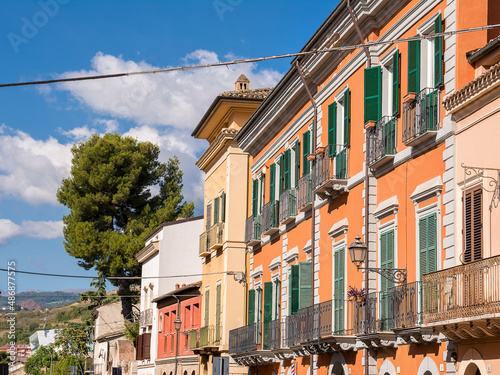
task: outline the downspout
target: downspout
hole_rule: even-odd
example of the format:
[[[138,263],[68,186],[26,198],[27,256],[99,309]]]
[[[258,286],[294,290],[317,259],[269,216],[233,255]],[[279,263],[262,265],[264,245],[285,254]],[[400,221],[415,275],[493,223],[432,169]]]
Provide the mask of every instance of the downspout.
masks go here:
[[[365,155],[365,214],[364,222],[365,230],[365,241],[367,248],[365,263],[365,267],[369,269],[369,251],[370,253],[369,244],[370,237],[369,226],[369,217],[370,213],[369,211],[370,185],[369,170],[366,155],[369,155],[370,151],[368,139],[368,133],[366,130],[365,135],[366,152]],[[371,68],[371,59],[368,47],[364,44],[364,40],[360,30],[355,16],[350,4],[350,0],[346,0],[346,4],[352,21],[361,44],[363,44],[363,49],[367,58],[367,68]],[[369,348],[367,348],[365,354],[365,375],[369,375]],[[364,279],[365,281],[365,295],[368,296],[369,292],[369,275],[368,271],[365,271]],[[365,320],[367,314],[365,310]]]
[[[315,203],[314,205],[315,198],[313,192],[312,204],[311,227],[311,266],[312,270],[311,275],[311,306],[315,305],[314,304],[314,272],[315,250]],[[305,88],[313,108],[313,117],[312,140],[313,138],[312,147],[312,154],[314,155],[316,151],[316,132],[315,130],[317,126],[317,107],[314,99],[307,85],[305,78],[297,60],[295,65]],[[315,161],[313,161],[313,165],[311,169],[311,180],[313,184],[315,177],[315,170],[314,165]],[[313,354],[310,354],[310,374],[313,375]]]

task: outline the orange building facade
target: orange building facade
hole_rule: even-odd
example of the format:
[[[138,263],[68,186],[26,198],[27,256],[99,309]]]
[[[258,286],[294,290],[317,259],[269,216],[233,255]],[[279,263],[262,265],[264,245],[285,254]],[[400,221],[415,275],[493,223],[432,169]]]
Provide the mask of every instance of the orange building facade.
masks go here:
[[[428,318],[440,309],[439,294],[444,293],[443,287],[429,276],[461,264],[457,212],[462,206],[457,178],[463,172],[456,164],[456,124],[451,112],[443,108],[442,101],[464,83],[474,79],[474,70],[465,58],[465,52],[482,47],[495,35],[492,30],[433,38],[433,34],[494,23],[499,16],[492,1],[406,1],[360,0],[340,3],[303,48],[303,52],[333,48],[331,52],[313,54],[294,59],[290,69],[235,137],[242,150],[252,157],[245,238],[249,253],[247,276],[247,324],[229,332],[229,354],[238,364],[249,366],[249,374],[289,375],[400,374],[436,375],[457,373],[457,346],[443,328],[443,318]],[[358,236],[357,248],[364,247],[367,251],[362,263],[352,261],[349,251]],[[365,48],[337,48],[360,44],[360,35],[364,42],[376,42]],[[399,40],[419,36],[409,41]]]

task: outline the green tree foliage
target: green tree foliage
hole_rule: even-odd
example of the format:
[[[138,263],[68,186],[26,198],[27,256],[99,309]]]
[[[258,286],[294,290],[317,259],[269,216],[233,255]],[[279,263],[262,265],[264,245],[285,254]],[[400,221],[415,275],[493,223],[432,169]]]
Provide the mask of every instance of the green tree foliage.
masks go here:
[[[73,157],[72,162],[71,175],[63,181],[57,193],[58,201],[70,208],[70,214],[64,217],[64,235],[66,252],[79,260],[79,265],[86,269],[96,268],[101,278],[140,276],[140,267],[134,255],[143,247],[142,238],[163,222],[175,220],[180,216],[191,217],[194,209],[194,203],[185,203],[181,194],[182,186],[182,175],[177,158],[170,159],[166,164],[159,161],[159,147],[149,142],[142,142],[115,133],[102,136],[94,135],[87,141],[79,143],[72,148]],[[118,287],[118,295],[123,296],[132,294],[133,279],[111,279],[114,285]],[[132,320],[132,300],[126,297],[122,299],[122,314],[127,320]],[[151,188],[159,185],[159,193],[153,196]]]
[[[0,364],[5,364],[9,363],[9,356],[7,352],[5,351],[0,351]]]
[[[60,349],[60,352],[69,355],[77,355],[82,358],[87,356],[93,343],[89,333],[93,326],[86,324],[76,324],[72,323],[67,325],[67,327],[59,330],[56,336],[54,346]]]
[[[28,358],[26,363],[24,369],[27,375],[40,375],[46,373],[42,370],[45,368],[50,369],[51,363],[51,353],[52,355],[52,362],[59,361],[59,356],[53,345],[48,345],[46,346],[42,346],[37,349],[36,352],[29,357]]]

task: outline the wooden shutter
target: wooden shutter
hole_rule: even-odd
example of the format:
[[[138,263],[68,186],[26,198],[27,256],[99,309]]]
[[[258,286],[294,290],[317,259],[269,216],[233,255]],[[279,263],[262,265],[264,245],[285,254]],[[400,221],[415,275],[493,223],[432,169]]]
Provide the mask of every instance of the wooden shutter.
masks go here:
[[[270,167],[270,196],[269,200],[270,202],[274,202],[275,200],[275,188],[276,170],[276,166],[274,162]]]
[[[420,276],[437,270],[437,214],[433,214],[419,219],[419,242]]]
[[[364,122],[373,121],[378,121],[381,116],[381,66],[376,66],[374,67],[364,69]]]
[[[298,265],[300,266],[299,277],[299,309],[307,307],[311,305],[311,301],[312,283],[311,279],[312,271],[312,267],[310,262],[302,262]]]
[[[276,197],[276,200],[279,200],[279,196],[281,193],[283,189],[283,185],[284,167],[284,156],[282,153],[281,155],[278,162],[279,170],[279,179],[278,184],[279,182],[278,189],[278,197]]]
[[[275,312],[274,319],[279,319],[280,315],[280,311],[281,293],[281,284],[279,279],[277,277],[275,280],[275,303],[274,310]]]
[[[297,187],[298,185],[299,176],[300,166],[300,143],[297,141],[294,147],[295,167],[295,177],[294,186]]]
[[[344,327],[344,300],[345,296],[344,283],[344,275],[345,253],[345,248],[335,251],[334,258],[334,324],[334,332],[339,332],[343,331]]]
[[[392,230],[383,234],[382,234],[380,239],[381,245],[381,268],[394,268],[394,231]],[[392,286],[393,288],[393,283],[386,279],[387,278],[381,277],[381,290],[384,292],[388,291]]]
[[[252,194],[252,214],[255,218],[256,217],[258,212],[257,210],[258,184],[258,180],[254,179],[256,180],[253,180]]]
[[[477,187],[469,190],[465,194],[464,215],[465,219],[464,238],[465,251],[464,254],[464,262],[470,262],[482,259],[482,190],[481,185]]]
[[[263,288],[259,287],[257,289],[257,300],[256,298],[257,306],[257,313],[256,320],[257,322],[261,322],[262,320],[262,289]]]
[[[290,311],[290,315],[296,314],[299,308],[299,265],[291,265],[290,282],[290,297],[289,301]]]
[[[303,133],[303,171],[302,176],[307,175],[310,171],[310,163],[307,159],[307,157],[310,153],[310,131],[307,131]]]
[[[263,175],[261,176],[260,185],[260,199],[259,212],[262,212],[262,208],[264,204],[265,200],[265,175]]]
[[[225,192],[222,192],[221,197],[221,212],[220,217],[221,215],[221,221],[224,222],[225,220],[225,209],[226,203]]]
[[[151,337],[151,333],[144,333],[143,336],[143,346],[142,359],[150,359],[150,351]]]
[[[336,133],[337,127],[336,121],[337,119],[337,103],[335,102],[328,106],[328,136],[329,154],[330,158],[336,154],[336,146],[335,148],[337,135]]]
[[[214,224],[218,223],[219,221],[219,206],[220,202],[219,197],[218,197],[214,199]]]
[[[221,336],[221,305],[222,299],[221,284],[216,285],[216,311],[215,334],[215,338],[217,341],[220,340]]]
[[[344,146],[348,146],[349,145],[350,125],[350,92],[351,91],[347,90],[344,93],[344,112],[343,116],[344,136]]]
[[[418,93],[420,88],[420,40],[413,41],[409,41],[408,44],[408,93]]]
[[[205,311],[205,317],[204,322],[205,326],[208,326],[209,324],[209,308],[210,298],[210,294],[209,290],[206,290],[205,293],[205,302],[204,300],[205,306],[204,305]]]
[[[212,219],[212,203],[210,203],[207,205],[206,228],[207,231],[210,230],[210,229],[212,225],[211,221]]]
[[[400,109],[400,54],[397,50],[392,57],[392,116],[398,116]]]
[[[272,282],[265,282],[264,285],[264,323],[270,322],[272,319],[272,293],[273,289]]]
[[[141,334],[137,336],[136,349],[137,347],[136,356],[136,360],[142,360],[143,358],[143,335]]]
[[[284,186],[283,190],[287,190],[290,186],[291,178],[290,180],[291,170],[291,149],[286,149],[284,155]]]
[[[248,325],[254,324],[255,320],[255,290],[251,288],[248,292]]]
[[[434,38],[434,87],[440,87],[443,83],[443,43],[442,40],[444,39],[440,36]],[[441,14],[439,14],[434,23],[434,33],[442,33],[442,23]]]

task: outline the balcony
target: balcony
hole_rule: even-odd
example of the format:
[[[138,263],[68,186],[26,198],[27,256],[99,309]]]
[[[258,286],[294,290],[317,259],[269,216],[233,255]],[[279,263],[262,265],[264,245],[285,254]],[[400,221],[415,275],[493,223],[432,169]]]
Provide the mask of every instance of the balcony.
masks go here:
[[[414,146],[426,140],[435,136],[440,126],[440,120],[439,116],[440,108],[440,94],[438,89],[430,88],[425,88],[418,93],[413,100],[408,101],[404,103],[402,116],[403,122],[403,130],[402,137],[403,143],[408,146]]]
[[[152,325],[152,320],[153,315],[151,307],[150,309],[145,310],[140,312],[139,320],[139,324],[141,328]]]
[[[373,129],[368,131],[369,152],[367,156],[367,160],[369,167],[375,169],[393,160],[396,153],[396,127],[397,121],[395,117],[384,116],[378,121]]]
[[[263,235],[272,235],[279,231],[279,211],[280,201],[272,201],[274,202],[269,202],[263,206],[262,211],[262,219],[263,223],[262,228]]]
[[[252,216],[248,218],[245,223],[245,242],[247,246],[255,246],[261,243],[262,227],[262,218],[261,214],[256,216]]]
[[[209,246],[209,239],[208,232],[205,232],[200,235],[199,240],[199,255],[200,257],[204,257],[209,256],[211,252]]]
[[[261,343],[261,323],[256,323],[237,328],[229,331],[229,346],[228,351],[230,355],[240,355],[247,352],[256,351]]]
[[[297,204],[299,212],[306,212],[312,208],[313,201],[312,182],[312,177],[310,172],[308,174],[299,179],[298,183],[297,192]]]
[[[293,221],[297,215],[297,190],[294,188],[289,188],[283,192],[280,196],[279,213],[279,222],[282,224],[287,224]]]
[[[217,346],[216,342],[219,340],[215,340],[214,329],[215,328],[211,325],[207,326],[205,326],[200,328],[199,335],[199,348],[203,349],[204,348],[208,348],[215,347]]]
[[[223,245],[224,239],[224,222],[220,222],[215,224],[210,228],[208,237],[209,245],[210,250],[220,249]]]
[[[347,167],[347,147],[343,145],[328,145],[324,150],[317,155],[316,162],[314,166],[315,174],[315,181],[313,181],[314,193],[323,199],[331,198],[332,199],[341,195],[347,190],[347,182],[348,178]]]
[[[268,350],[280,349],[281,333],[281,321],[278,319],[272,321],[264,323],[263,349]]]
[[[428,274],[423,276],[424,283],[423,296],[423,323],[432,326],[454,340],[461,340],[486,337],[500,330],[500,255]]]
[[[200,342],[199,337],[200,339],[200,334],[198,330],[192,330],[188,332],[188,345],[190,350],[192,350],[196,349],[200,347]]]

